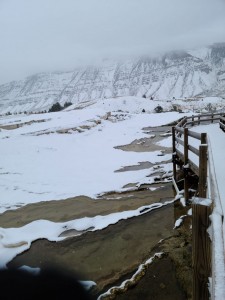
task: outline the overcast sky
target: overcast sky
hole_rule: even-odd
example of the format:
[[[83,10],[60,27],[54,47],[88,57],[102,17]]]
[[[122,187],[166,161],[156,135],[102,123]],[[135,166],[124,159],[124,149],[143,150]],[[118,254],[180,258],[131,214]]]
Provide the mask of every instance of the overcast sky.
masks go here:
[[[36,72],[60,70],[70,70],[80,64],[91,63],[96,63],[100,58],[146,54],[186,48],[193,48],[217,42],[225,42],[225,0],[0,0],[0,84],[17,79],[21,79]]]

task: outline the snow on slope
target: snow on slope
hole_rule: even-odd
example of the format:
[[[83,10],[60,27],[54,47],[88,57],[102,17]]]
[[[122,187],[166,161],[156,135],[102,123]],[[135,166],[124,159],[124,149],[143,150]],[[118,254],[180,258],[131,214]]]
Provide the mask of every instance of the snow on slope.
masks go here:
[[[157,126],[184,116],[175,112],[156,114],[150,113],[154,110],[155,102],[141,97],[121,97],[114,99],[106,99],[96,102],[90,102],[82,109],[75,109],[75,105],[68,107],[66,111],[43,114],[8,116],[0,117],[0,137],[1,141],[0,154],[2,158],[0,165],[0,175],[1,211],[14,206],[43,200],[62,199],[82,194],[93,197],[105,191],[119,190],[128,183],[144,183],[151,170],[144,170],[129,172],[114,173],[114,171],[120,169],[124,166],[135,165],[142,161],[159,162],[167,157],[160,158],[156,153],[144,153],[126,152],[113,148],[117,146],[127,144],[136,139],[146,137],[142,128],[148,126]],[[221,103],[222,98],[206,98],[205,101],[219,107]],[[191,101],[186,103],[186,110],[195,104]],[[160,101],[156,103],[163,105],[164,110],[170,103],[164,104]],[[182,102],[182,101],[176,100],[177,105]],[[168,145],[168,138],[164,146]],[[143,107],[146,112],[142,113]]]
[[[97,67],[96,66],[77,69],[69,72],[62,72],[42,73],[31,76],[21,81],[8,83],[0,86],[0,113],[28,111],[39,111],[48,110],[52,104],[58,101],[63,104],[67,101],[77,104],[86,101],[125,96],[141,96],[154,97],[154,99],[162,99],[166,100],[176,98],[194,97],[199,95],[206,96],[224,96],[225,66],[225,44],[220,44],[209,47],[185,52],[172,52],[156,58],[144,57],[138,59],[128,60],[122,62],[107,60]]]
[[[105,120],[106,112],[98,107],[64,112],[28,116],[22,115],[16,117],[0,118],[2,126],[20,124],[23,126],[12,130],[1,129],[0,134],[1,143],[0,152],[1,157],[0,170],[1,182],[0,186],[1,202],[1,211],[16,205],[23,205],[27,203],[55,199],[64,199],[72,196],[83,195],[94,197],[101,192],[113,190],[120,190],[125,184],[142,182],[150,171],[144,170],[125,172],[113,172],[124,166],[137,164],[142,161],[158,162],[169,159],[171,155],[157,156],[160,151],[139,153],[122,151],[113,147],[129,143],[138,138],[147,137],[142,128],[148,126],[155,126],[169,122],[180,117],[178,113],[166,113],[160,119],[158,114],[128,114],[122,122],[112,122]]]
[[[118,112],[142,113],[143,111],[147,113],[154,113],[157,106],[161,106],[163,109],[163,111],[170,111],[179,110],[186,113],[191,111],[199,113],[207,112],[210,110],[215,111],[224,109],[225,102],[224,98],[220,97],[207,97],[180,99],[166,100],[151,100],[148,98],[139,97],[135,96],[122,96],[124,97],[111,98],[95,101],[89,101],[83,102],[79,104],[74,104],[65,109],[66,111],[70,111],[74,109],[81,109],[85,107],[97,108],[101,108],[107,112],[111,111]]]

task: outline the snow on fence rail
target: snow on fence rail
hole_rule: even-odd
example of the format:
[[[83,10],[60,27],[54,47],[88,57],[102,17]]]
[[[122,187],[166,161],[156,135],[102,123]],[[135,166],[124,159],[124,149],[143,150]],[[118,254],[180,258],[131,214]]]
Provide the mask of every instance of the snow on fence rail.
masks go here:
[[[183,169],[184,175],[184,193],[186,202],[189,198],[188,183],[188,178],[187,174],[190,168],[199,178],[199,197],[205,198],[206,196],[207,165],[207,137],[206,133],[197,133],[188,129],[186,126],[195,124],[195,122],[201,122],[200,116],[197,116],[197,120],[194,120],[194,115],[193,117],[185,118],[179,122],[177,126],[172,127],[173,149],[173,168],[174,178],[176,182],[177,172],[176,166],[179,165]],[[196,146],[189,143],[189,137],[200,141],[200,144],[198,148]],[[192,158],[189,152],[192,152],[197,157]],[[209,121],[209,119],[204,116],[203,121]],[[188,119],[192,119],[192,121],[188,121]],[[183,147],[178,147],[180,145]],[[211,122],[211,115],[210,119]]]
[[[211,123],[218,122],[221,129],[225,131],[225,121],[224,114],[211,114],[197,115],[181,119],[177,125],[172,127],[173,163],[173,173],[174,177],[173,182],[176,189],[177,171],[177,164],[182,173],[184,180],[184,196],[186,201],[190,199],[189,190],[189,179],[191,174],[198,175],[198,190],[195,192],[198,197],[196,202],[192,197],[192,248],[193,278],[193,300],[202,299],[212,299],[221,300],[221,292],[225,297],[225,289],[220,287],[224,285],[225,274],[218,275],[222,269],[224,272],[224,253],[223,249],[219,253],[222,257],[223,265],[223,269],[218,262],[218,251],[215,251],[216,245],[211,245],[208,234],[208,230],[210,223],[210,215],[212,224],[212,243],[219,240],[219,231],[215,232],[214,216],[214,212],[216,205],[215,203],[209,205],[210,201],[206,201],[207,193],[213,201],[215,200],[212,194],[213,186],[215,186],[214,178],[208,179],[208,192],[207,189],[207,177],[213,174],[207,174],[208,166],[208,158],[212,159],[208,152],[208,147],[207,134],[194,132],[189,129],[190,126],[199,125],[203,123]],[[213,277],[209,294],[209,277]],[[222,212],[219,216],[221,225],[223,221]],[[218,277],[224,278],[218,284]],[[223,239],[222,228],[221,226],[221,240]],[[200,143],[196,148],[196,139]],[[218,212],[217,214],[217,225],[218,223]]]

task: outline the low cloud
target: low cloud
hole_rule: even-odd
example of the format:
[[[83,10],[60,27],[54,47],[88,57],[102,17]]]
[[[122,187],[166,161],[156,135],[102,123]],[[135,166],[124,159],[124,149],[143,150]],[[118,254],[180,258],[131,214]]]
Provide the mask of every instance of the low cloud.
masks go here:
[[[188,49],[225,41],[225,2],[221,0],[191,0],[187,1],[173,0],[112,0],[6,0],[0,0],[0,37],[1,41],[0,54],[0,83],[2,83],[23,77],[36,72],[60,70],[70,70],[81,64],[97,63],[100,58],[153,54],[169,50]]]

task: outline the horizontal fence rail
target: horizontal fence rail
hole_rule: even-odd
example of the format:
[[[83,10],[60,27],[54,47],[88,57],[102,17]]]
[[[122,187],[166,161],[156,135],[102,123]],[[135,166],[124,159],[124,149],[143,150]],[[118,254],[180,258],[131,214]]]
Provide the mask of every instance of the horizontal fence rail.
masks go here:
[[[183,168],[190,169],[199,177],[200,172],[198,167],[208,163],[204,161],[207,155],[203,155],[202,152],[207,151],[207,146],[201,147],[207,144],[207,138],[205,133],[198,133],[190,130],[186,127],[180,127],[176,126],[172,128],[173,142],[173,162],[174,166],[173,166],[175,181],[176,179],[176,171],[177,157],[180,161],[180,164],[183,164]],[[189,137],[197,140],[201,143],[198,148],[190,144],[189,143]],[[197,158],[195,161],[190,158],[190,152],[194,154]],[[188,201],[188,191],[189,190],[185,189],[185,200]],[[202,192],[201,197],[205,197],[205,192]],[[181,124],[186,125],[186,123],[179,123]]]

